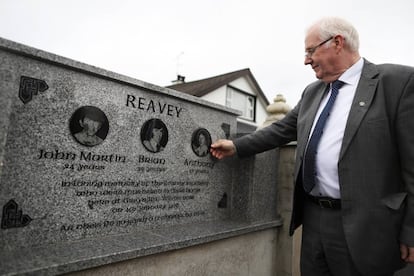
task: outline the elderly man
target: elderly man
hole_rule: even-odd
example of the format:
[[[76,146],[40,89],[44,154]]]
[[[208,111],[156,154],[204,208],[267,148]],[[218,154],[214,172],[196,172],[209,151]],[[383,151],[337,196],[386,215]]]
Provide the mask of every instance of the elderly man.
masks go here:
[[[294,199],[291,226],[291,235],[298,226],[303,225],[301,261],[301,271],[303,276],[340,275],[357,276],[391,275],[408,262],[414,262],[414,68],[392,64],[375,65],[360,57],[358,33],[352,25],[340,18],[325,18],[318,21],[307,30],[305,41],[305,65],[311,65],[318,80],[306,87],[298,104],[284,119],[254,133],[235,140],[219,140],[211,145],[211,154],[219,159],[236,154],[241,157],[256,154],[297,140]]]

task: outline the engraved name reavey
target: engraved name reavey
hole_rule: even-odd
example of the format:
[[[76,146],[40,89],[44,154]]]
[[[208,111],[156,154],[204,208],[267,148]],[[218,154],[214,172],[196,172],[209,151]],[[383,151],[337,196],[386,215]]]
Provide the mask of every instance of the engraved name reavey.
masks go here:
[[[181,112],[183,108],[176,106],[172,104],[164,103],[157,101],[156,101],[142,97],[137,97],[128,94],[127,97],[126,102],[126,106],[129,107],[139,109],[147,112],[151,112],[163,114],[179,118]]]

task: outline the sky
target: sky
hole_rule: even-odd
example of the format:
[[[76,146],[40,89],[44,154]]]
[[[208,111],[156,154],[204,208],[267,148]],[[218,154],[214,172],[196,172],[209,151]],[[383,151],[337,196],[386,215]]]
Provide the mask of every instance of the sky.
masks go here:
[[[360,55],[375,63],[398,63],[414,66],[413,30],[414,24],[414,0],[349,0],[345,1],[329,0],[130,0],[0,0],[0,37],[160,86],[169,86],[178,74],[185,76],[188,82],[248,68],[271,103],[278,93],[284,95],[289,105],[293,107],[297,103],[304,88],[315,79],[312,69],[304,64],[304,37],[307,27],[320,18],[327,16],[339,16],[351,22],[360,33]]]

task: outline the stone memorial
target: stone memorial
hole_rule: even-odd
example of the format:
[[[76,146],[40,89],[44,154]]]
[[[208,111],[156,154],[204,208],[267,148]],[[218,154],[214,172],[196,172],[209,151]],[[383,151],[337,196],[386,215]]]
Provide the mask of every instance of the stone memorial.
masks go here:
[[[0,39],[0,205],[1,218],[0,239],[0,274],[12,275],[29,274],[53,275],[193,245],[275,225],[281,223],[268,210],[268,206],[254,207],[251,189],[252,176],[251,171],[239,168],[254,167],[250,161],[231,160],[218,162],[209,155],[209,146],[215,139],[233,137],[235,133],[237,112],[184,94],[58,56],[4,39]],[[271,197],[265,190],[260,190],[260,196]]]

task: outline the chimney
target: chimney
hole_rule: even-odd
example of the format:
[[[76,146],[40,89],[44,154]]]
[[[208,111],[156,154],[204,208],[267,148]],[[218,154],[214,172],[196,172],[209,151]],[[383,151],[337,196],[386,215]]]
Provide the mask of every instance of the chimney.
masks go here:
[[[177,79],[171,82],[174,84],[180,84],[185,83],[185,76],[179,75],[177,75]]]

